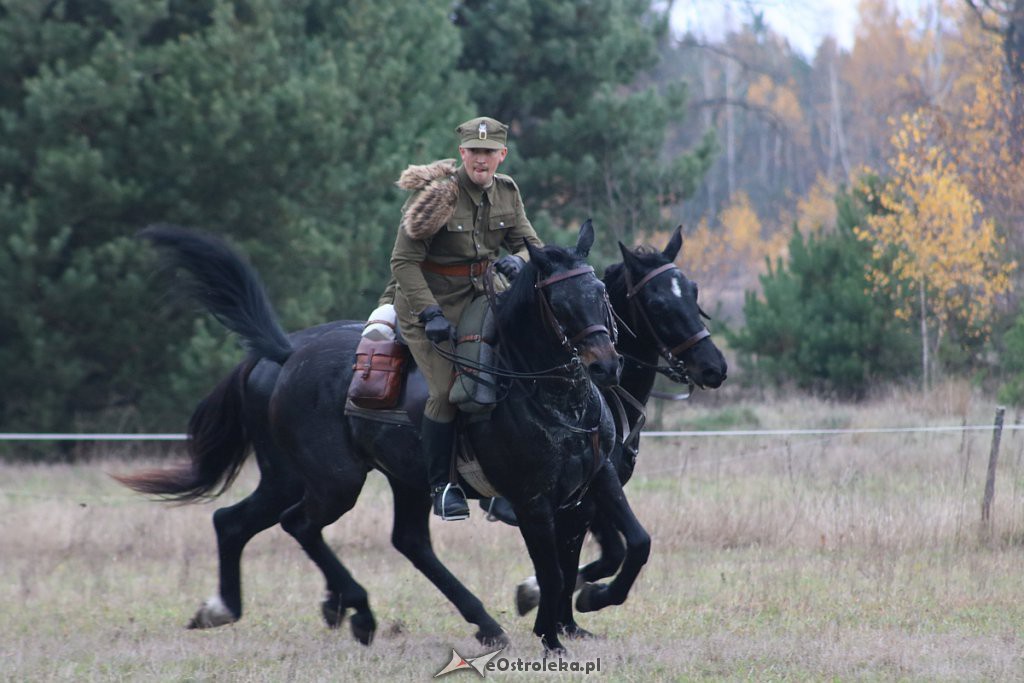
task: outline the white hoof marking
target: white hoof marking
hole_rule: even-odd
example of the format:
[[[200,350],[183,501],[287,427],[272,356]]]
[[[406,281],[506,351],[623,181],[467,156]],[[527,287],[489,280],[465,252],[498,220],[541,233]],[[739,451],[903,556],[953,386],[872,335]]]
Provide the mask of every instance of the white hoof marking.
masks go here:
[[[210,628],[232,623],[237,619],[235,617],[223,602],[219,595],[215,595],[207,600],[193,618],[193,623],[196,628]]]

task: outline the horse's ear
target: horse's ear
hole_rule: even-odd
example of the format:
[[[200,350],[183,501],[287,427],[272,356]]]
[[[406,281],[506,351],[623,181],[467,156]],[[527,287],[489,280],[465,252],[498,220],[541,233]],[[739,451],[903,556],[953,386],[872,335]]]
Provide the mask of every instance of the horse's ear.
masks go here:
[[[578,255],[585,258],[588,256],[595,240],[595,232],[592,224],[592,220],[588,218],[581,226],[579,232],[578,240],[575,248]]]
[[[551,270],[550,262],[542,249],[534,246],[534,245],[524,238],[523,242],[527,250],[530,257],[530,261],[538,268],[546,272]]]
[[[667,259],[670,262],[674,262],[680,251],[683,244],[682,233],[681,235],[682,225],[678,225],[673,232],[669,241],[662,253]]]
[[[632,270],[638,270],[639,268],[638,261],[632,250],[619,241],[618,245],[623,258],[624,265]]]

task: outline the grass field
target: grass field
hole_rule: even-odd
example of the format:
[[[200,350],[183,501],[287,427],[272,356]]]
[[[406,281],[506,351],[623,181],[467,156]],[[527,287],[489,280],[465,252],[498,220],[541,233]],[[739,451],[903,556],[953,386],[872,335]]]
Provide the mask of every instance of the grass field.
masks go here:
[[[594,679],[632,681],[712,679],[741,680],[1024,680],[1024,573],[1021,560],[1024,535],[1024,432],[1006,431],[1003,437],[991,526],[980,525],[980,506],[991,439],[990,432],[645,439],[636,476],[627,488],[634,509],[653,537],[653,553],[626,605],[579,617],[580,624],[601,636],[598,640],[568,643],[571,660],[601,662]],[[372,647],[357,645],[347,630],[329,631],[318,616],[323,579],[290,538],[277,528],[254,539],[242,563],[247,612],[237,624],[202,632],[183,628],[199,604],[216,590],[216,555],[210,513],[252,491],[256,474],[250,467],[217,503],[170,508],[132,494],[105,476],[150,464],[141,445],[78,466],[0,465],[0,674],[9,681],[427,681],[449,661],[453,647],[466,657],[484,653],[452,606],[389,544],[391,505],[383,478],[373,474],[356,509],[327,531],[328,540],[371,597],[380,629]],[[961,386],[949,385],[929,395],[896,392],[858,406],[792,398],[747,402],[738,394],[666,407],[660,417],[664,429],[859,427],[991,424],[995,405]],[[530,619],[517,617],[511,604],[515,583],[533,573],[516,530],[487,523],[475,507],[471,521],[455,524],[431,523],[439,554],[510,632],[513,645],[500,656],[539,662],[541,654]],[[580,674],[493,673],[494,680],[579,680]],[[477,680],[474,672],[456,672],[447,680]]]

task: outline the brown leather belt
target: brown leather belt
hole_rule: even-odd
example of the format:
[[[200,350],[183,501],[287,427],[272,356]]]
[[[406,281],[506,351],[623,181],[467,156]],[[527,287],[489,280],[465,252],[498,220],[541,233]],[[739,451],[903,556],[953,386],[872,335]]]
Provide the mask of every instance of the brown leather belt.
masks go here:
[[[421,264],[421,269],[425,271],[449,277],[478,277],[483,275],[490,261],[484,260],[469,263],[455,264],[440,264],[425,259]]]

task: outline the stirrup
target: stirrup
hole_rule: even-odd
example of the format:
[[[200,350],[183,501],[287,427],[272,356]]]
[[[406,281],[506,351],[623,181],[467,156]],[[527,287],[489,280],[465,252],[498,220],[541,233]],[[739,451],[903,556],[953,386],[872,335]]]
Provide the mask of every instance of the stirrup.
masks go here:
[[[485,519],[489,522],[501,522],[514,527],[519,527],[518,519],[506,498],[499,502],[499,497],[491,497],[490,499],[480,499],[480,506],[486,513]]]
[[[464,491],[461,488],[457,483],[453,484],[449,482],[441,490],[439,486],[433,490],[433,512],[444,521],[457,521],[469,518],[469,510]],[[451,502],[457,505],[461,501],[461,507],[457,507],[448,514],[446,505],[450,502],[448,496],[451,491],[453,498]],[[456,491],[459,498],[454,497]]]

